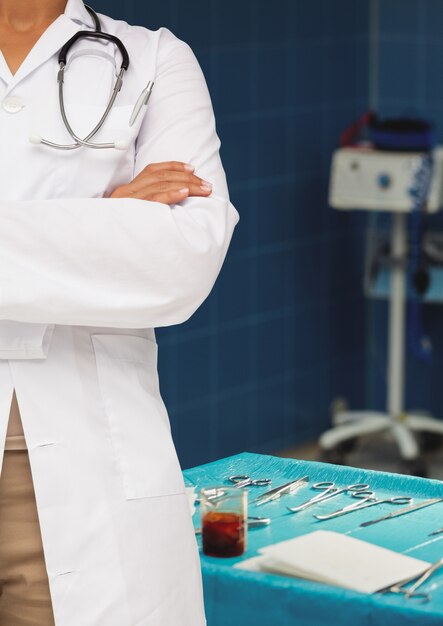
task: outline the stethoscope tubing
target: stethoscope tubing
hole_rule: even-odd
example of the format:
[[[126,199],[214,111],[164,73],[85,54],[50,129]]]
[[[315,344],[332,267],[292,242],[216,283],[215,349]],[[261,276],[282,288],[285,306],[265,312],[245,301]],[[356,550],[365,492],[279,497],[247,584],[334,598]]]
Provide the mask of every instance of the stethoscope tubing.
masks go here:
[[[116,142],[94,143],[90,141],[99,131],[103,126],[115,102],[117,96],[122,87],[124,75],[129,66],[129,55],[127,50],[122,41],[114,35],[102,32],[99,17],[92,8],[85,5],[95,24],[95,31],[79,31],[64,44],[61,49],[58,56],[59,68],[57,79],[60,111],[65,128],[74,141],[72,144],[60,144],[38,137],[35,143],[40,143],[49,147],[62,150],[73,150],[83,146],[95,149],[107,149],[112,148],[123,149],[127,146],[125,141]],[[63,88],[64,84],[66,63],[69,50],[81,39],[102,39],[114,43],[120,52],[122,59],[120,70],[117,76],[112,93],[102,116],[96,125],[88,135],[83,139],[76,134],[70,124],[66,113]]]

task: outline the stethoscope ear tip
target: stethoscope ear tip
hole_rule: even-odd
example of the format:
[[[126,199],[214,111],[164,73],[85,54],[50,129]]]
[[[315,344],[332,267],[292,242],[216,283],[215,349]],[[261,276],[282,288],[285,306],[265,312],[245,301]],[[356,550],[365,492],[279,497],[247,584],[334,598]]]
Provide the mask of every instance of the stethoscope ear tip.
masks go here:
[[[114,145],[115,149],[120,150],[127,150],[130,144],[130,140],[126,139],[122,139],[114,142]]]
[[[33,133],[29,135],[29,139],[30,143],[34,144],[38,144],[42,143],[42,137],[39,135],[35,133]]]

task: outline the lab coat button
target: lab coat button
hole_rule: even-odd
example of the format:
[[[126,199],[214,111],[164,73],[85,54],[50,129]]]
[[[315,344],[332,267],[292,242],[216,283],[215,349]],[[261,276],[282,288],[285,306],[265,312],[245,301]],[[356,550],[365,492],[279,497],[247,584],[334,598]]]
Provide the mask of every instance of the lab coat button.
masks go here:
[[[24,106],[21,98],[15,96],[11,96],[4,99],[2,103],[2,106],[5,111],[9,113],[16,113],[20,111]]]

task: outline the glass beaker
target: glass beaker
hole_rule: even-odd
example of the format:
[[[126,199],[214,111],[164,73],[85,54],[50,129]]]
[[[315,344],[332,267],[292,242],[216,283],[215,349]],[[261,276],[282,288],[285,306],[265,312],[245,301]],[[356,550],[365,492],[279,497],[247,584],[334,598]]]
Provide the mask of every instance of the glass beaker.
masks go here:
[[[230,557],[239,556],[245,552],[247,540],[247,491],[238,488],[221,486],[201,489],[200,494],[200,500],[202,531],[203,553],[209,556],[222,557]]]

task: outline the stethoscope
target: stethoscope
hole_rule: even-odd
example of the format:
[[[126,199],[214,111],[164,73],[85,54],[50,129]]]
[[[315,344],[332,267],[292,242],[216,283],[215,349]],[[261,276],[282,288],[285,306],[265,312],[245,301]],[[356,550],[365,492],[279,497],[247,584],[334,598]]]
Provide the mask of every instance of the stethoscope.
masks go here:
[[[31,135],[29,139],[32,143],[41,144],[60,150],[72,150],[83,146],[96,149],[113,148],[121,150],[126,150],[129,144],[129,140],[121,140],[109,143],[94,143],[90,141],[98,132],[104,124],[114,104],[116,98],[122,86],[124,75],[129,66],[129,55],[126,48],[120,39],[113,35],[102,32],[100,20],[94,10],[90,6],[84,5],[94,21],[95,31],[79,31],[64,44],[59,53],[58,59],[59,69],[57,77],[60,109],[63,122],[69,134],[76,143],[70,144],[60,144],[47,140],[36,134]],[[63,87],[68,53],[73,45],[81,39],[100,39],[113,42],[120,52],[122,59],[111,96],[102,117],[90,133],[83,139],[77,136],[68,121],[65,108]],[[131,127],[137,118],[143,106],[147,105],[154,82],[150,80],[136,102],[129,121]]]

